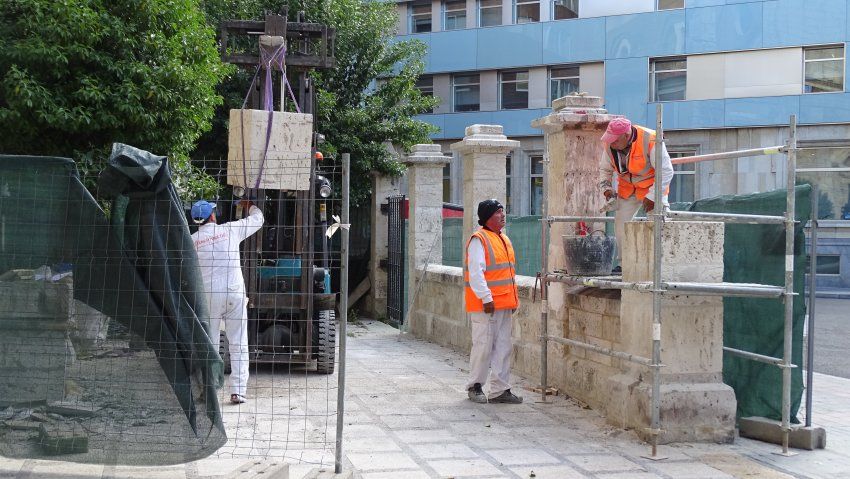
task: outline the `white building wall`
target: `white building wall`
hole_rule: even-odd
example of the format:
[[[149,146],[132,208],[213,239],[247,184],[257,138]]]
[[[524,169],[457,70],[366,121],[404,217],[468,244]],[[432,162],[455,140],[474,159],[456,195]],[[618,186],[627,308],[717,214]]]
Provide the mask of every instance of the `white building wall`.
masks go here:
[[[451,75],[445,74],[433,75],[433,82],[434,96],[440,99],[440,104],[435,108],[434,113],[447,113],[451,112],[452,100]]]
[[[548,100],[548,67],[538,67],[529,69],[529,108],[533,109],[540,108],[550,108],[550,103]]]
[[[579,85],[580,91],[585,92],[592,96],[598,96],[604,99],[605,95],[605,74],[604,63],[599,62],[597,63],[589,63],[580,65],[579,74]]]
[[[409,21],[408,14],[408,3],[398,3],[397,6],[398,19],[397,26],[397,30],[399,35],[406,35],[408,32],[408,25]]]
[[[801,48],[777,49],[690,56],[687,61],[688,65],[686,95],[689,100],[794,95],[802,94],[803,53]]]

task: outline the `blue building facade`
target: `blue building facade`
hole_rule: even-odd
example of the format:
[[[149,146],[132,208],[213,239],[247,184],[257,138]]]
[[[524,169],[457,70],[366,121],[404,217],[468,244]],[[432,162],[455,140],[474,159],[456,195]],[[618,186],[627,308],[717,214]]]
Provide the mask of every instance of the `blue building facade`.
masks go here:
[[[637,124],[654,125],[656,104],[663,101],[668,145],[674,157],[783,144],[788,135],[789,115],[797,115],[803,152],[800,156],[800,180],[817,183],[827,199],[822,215],[836,221],[850,220],[850,89],[846,53],[850,39],[850,0],[420,0],[397,2],[399,39],[417,39],[427,44],[426,72],[418,87],[442,100],[434,112],[420,117],[441,130],[432,138],[450,154],[450,144],[462,138],[465,126],[476,123],[501,124],[509,138],[519,140],[522,146],[511,154],[508,164],[509,190],[506,197],[512,214],[538,214],[541,189],[542,134],[530,126],[532,120],[549,114],[552,99],[577,90],[602,97],[609,112],[624,115]],[[785,165],[781,157],[753,157],[721,163],[705,163],[678,171],[672,190],[673,200],[689,200],[719,195],[764,191],[784,187]],[[444,170],[445,200],[457,202],[461,196],[462,165],[456,160]],[[848,278],[846,259],[824,258],[824,264],[836,265],[838,277]]]

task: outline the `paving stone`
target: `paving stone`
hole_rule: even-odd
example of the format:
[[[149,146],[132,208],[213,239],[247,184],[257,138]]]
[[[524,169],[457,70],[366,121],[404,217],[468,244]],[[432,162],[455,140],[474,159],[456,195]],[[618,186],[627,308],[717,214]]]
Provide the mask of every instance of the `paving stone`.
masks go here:
[[[379,437],[384,437],[386,434],[383,429],[375,425],[364,425],[356,424],[354,425],[348,426],[343,429],[343,435],[347,438]]]
[[[343,450],[346,452],[393,451],[401,451],[400,446],[392,439],[388,437],[373,437],[369,438],[361,438],[363,439],[351,438],[343,442]]]
[[[734,477],[719,470],[698,462],[671,462],[659,461],[647,466],[650,468],[667,475],[680,479],[725,479]]]
[[[420,443],[431,443],[454,442],[458,440],[456,435],[451,431],[444,429],[425,429],[421,430],[407,429],[392,431],[400,441],[411,444]]]
[[[407,429],[414,428],[431,429],[439,427],[441,425],[427,415],[385,415],[380,418],[390,429]]]
[[[596,454],[592,455],[575,455],[569,456],[566,458],[581,468],[591,472],[609,472],[632,471],[646,471],[640,465],[618,455],[610,454]]]
[[[493,419],[484,412],[484,408],[468,407],[451,407],[447,408],[442,408],[431,411],[432,416],[439,420],[452,421],[492,421]]]
[[[414,444],[409,447],[415,454],[424,459],[473,458],[477,458],[478,454],[467,446],[459,443],[433,443],[429,444]]]
[[[206,459],[194,462],[194,466],[199,476],[218,476],[230,474],[247,461],[246,457],[241,457],[237,458],[233,457],[211,457]]]
[[[484,434],[482,435],[476,435],[466,436],[465,441],[475,446],[485,449],[502,449],[529,448],[538,447],[535,443],[528,439],[515,436],[511,434]]]
[[[81,478],[98,478],[102,477],[104,465],[68,463],[59,461],[38,461],[33,467],[30,477],[37,478],[45,477],[50,478],[74,479]]]
[[[0,461],[0,477],[14,477],[21,468],[25,461],[16,459],[12,459],[3,457]]]
[[[375,453],[353,453],[347,454],[347,458],[355,468],[359,471],[394,470],[397,469],[419,469],[419,467],[407,454],[391,452],[389,453],[377,452]]]
[[[520,413],[516,412],[499,412],[495,414],[503,424],[515,425],[521,427],[556,426],[566,424],[539,412],[524,412]]]
[[[566,465],[559,465],[557,466],[530,466],[512,467],[511,471],[519,477],[525,479],[531,479],[531,473],[534,472],[534,479],[585,479],[587,476]]]
[[[601,453],[607,453],[608,450],[596,443],[580,436],[572,432],[556,436],[544,436],[533,439],[536,443],[549,449],[557,453],[565,455]]]
[[[450,424],[450,426],[458,435],[473,435],[496,434],[507,434],[511,432],[508,428],[496,421],[484,422],[469,421],[465,422],[455,422]]]
[[[491,456],[499,463],[510,466],[515,465],[553,464],[561,462],[560,460],[538,449],[529,448],[531,449],[495,449],[485,450],[486,453]]]
[[[598,479],[665,479],[664,477],[653,473],[645,472],[622,472],[620,473],[613,473],[597,474],[595,477]]]
[[[488,476],[501,475],[502,473],[497,467],[482,459],[468,459],[464,460],[442,460],[428,461],[428,465],[436,471],[439,477],[444,478],[453,478],[459,476]]]

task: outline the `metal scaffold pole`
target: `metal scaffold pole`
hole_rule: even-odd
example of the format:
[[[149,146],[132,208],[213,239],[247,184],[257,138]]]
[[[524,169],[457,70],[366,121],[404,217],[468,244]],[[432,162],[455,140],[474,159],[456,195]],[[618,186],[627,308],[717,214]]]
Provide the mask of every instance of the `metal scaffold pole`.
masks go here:
[[[819,204],[819,190],[817,185],[812,185],[812,193],[811,229],[810,238],[811,244],[810,255],[809,292],[807,335],[807,347],[806,370],[807,373],[805,402],[806,406],[806,413],[805,426],[810,428],[812,424],[813,380],[814,354],[814,332],[815,321],[817,261],[818,220]]]
[[[550,163],[548,137],[545,141],[543,165],[543,195],[541,208],[542,212],[541,229],[541,271],[540,275],[541,293],[541,387],[542,402],[546,402],[547,398],[548,362],[548,286],[547,282],[548,272],[548,240],[550,232],[550,224],[547,218],[549,213],[548,208],[549,171]]]
[[[340,273],[340,293],[339,306],[340,310],[339,327],[339,349],[337,414],[335,460],[335,473],[341,473],[343,460],[343,435],[345,403],[346,350],[348,300],[349,232],[347,227],[340,227],[341,241],[340,258],[341,262]],[[350,221],[349,214],[350,161],[350,154],[344,152],[341,156],[343,172],[341,225],[348,225]]]
[[[664,143],[663,132],[663,105],[659,103],[656,107],[657,120],[653,159],[655,172],[654,192],[653,231],[653,274],[652,311],[653,315],[652,332],[652,406],[651,417],[652,457],[656,458],[657,454],[658,439],[660,432],[661,346],[661,288],[662,230],[664,218],[662,175],[663,147]]]
[[[795,199],[797,136],[797,119],[795,114],[790,117],[790,137],[788,141],[786,175],[787,185],[785,236],[785,294],[784,298],[785,312],[783,361],[781,366],[782,370],[782,453],[788,455],[789,451],[791,392],[792,353],[792,340],[794,293],[794,251]]]

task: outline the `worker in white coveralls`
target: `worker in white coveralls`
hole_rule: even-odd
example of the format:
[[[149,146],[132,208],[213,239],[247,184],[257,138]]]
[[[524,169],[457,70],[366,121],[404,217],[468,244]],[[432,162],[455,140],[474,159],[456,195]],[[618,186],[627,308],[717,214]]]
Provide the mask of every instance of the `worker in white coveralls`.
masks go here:
[[[479,203],[477,211],[481,228],[475,231],[467,242],[466,255],[464,265],[466,310],[471,321],[472,347],[470,357],[470,378],[467,387],[469,399],[477,403],[500,403],[519,404],[523,399],[511,393],[509,380],[512,345],[512,313],[519,305],[518,294],[515,278],[515,254],[510,240],[502,231],[506,223],[506,216],[503,205],[493,198]],[[489,372],[489,400],[482,387],[488,379]]]
[[[615,209],[615,234],[618,242],[617,255],[618,263],[621,256],[620,243],[624,237],[625,222],[630,221],[642,206],[647,213],[654,210],[655,186],[654,143],[656,135],[654,131],[644,127],[632,124],[627,118],[619,117],[610,121],[605,132],[600,140],[607,146],[600,162],[599,186],[608,204],[607,209]],[[662,142],[661,147],[661,176],[664,208],[669,206],[668,199],[669,188],[674,172],[671,160],[666,148]],[[617,180],[616,193],[612,181],[615,176]],[[619,265],[614,272],[619,272]]]
[[[211,339],[218,351],[220,340],[220,324],[223,319],[229,346],[231,369],[229,387],[231,392],[230,401],[235,404],[240,404],[246,401],[249,367],[247,321],[247,298],[241,267],[239,246],[241,242],[258,231],[264,223],[263,212],[247,200],[241,201],[243,211],[248,210],[248,216],[240,220],[217,225],[215,210],[215,204],[201,199],[192,206],[191,213],[194,222],[200,225],[199,230],[192,235],[209,304],[210,314],[209,322]]]

